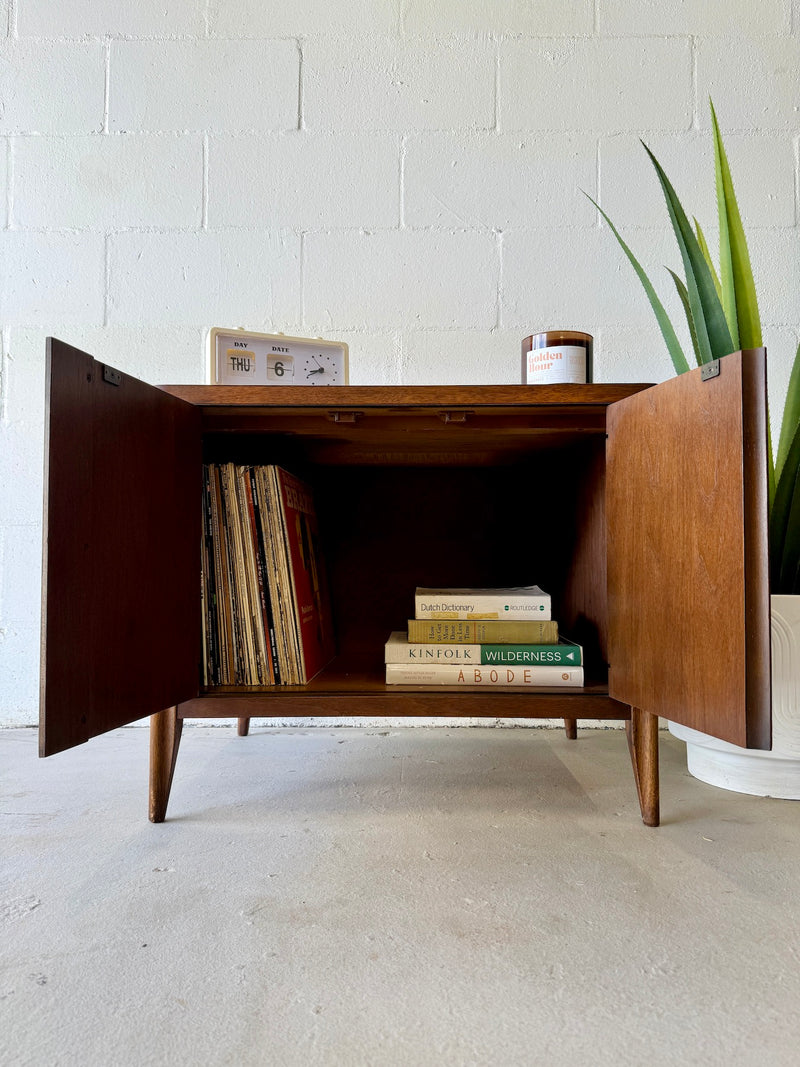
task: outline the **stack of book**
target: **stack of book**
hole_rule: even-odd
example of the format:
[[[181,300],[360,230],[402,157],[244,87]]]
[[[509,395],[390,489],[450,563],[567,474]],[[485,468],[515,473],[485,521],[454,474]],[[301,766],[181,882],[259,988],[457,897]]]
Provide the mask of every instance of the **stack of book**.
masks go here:
[[[583,647],[559,635],[558,622],[552,619],[551,597],[537,586],[498,589],[441,589],[417,588],[415,595],[415,618],[408,620],[408,630],[392,632],[385,646],[385,679],[387,684],[473,686],[584,686]]]
[[[333,658],[334,646],[331,611],[313,498],[308,485],[280,467],[217,463],[203,467],[202,619],[204,652],[203,679],[205,685],[254,685],[305,684]]]

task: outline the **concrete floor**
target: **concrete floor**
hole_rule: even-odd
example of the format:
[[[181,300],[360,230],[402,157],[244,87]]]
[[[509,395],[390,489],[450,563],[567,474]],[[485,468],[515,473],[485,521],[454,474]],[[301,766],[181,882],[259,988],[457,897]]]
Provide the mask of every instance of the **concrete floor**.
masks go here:
[[[4,1067],[120,1067],[150,1065],[378,1065],[382,1067],[668,1065],[796,1067],[800,1057],[800,807],[794,802],[752,798],[715,789],[687,776],[682,743],[661,733],[662,827],[648,830],[639,820],[624,733],[586,730],[571,744],[561,731],[534,729],[259,729],[243,740],[231,728],[185,728],[167,823],[153,827],[146,819],[147,730],[133,728],[112,733],[74,751],[40,762],[32,729],[0,732],[3,789],[0,888],[0,1061]]]

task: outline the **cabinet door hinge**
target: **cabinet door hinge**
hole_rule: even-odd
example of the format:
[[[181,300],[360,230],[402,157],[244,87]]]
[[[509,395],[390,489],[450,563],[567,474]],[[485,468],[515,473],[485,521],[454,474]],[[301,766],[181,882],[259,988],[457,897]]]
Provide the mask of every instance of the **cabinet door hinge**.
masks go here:
[[[102,374],[103,380],[109,384],[116,386],[120,386],[122,383],[122,373],[108,366],[104,365]]]
[[[720,375],[720,362],[719,358],[701,365],[701,380],[705,381]]]

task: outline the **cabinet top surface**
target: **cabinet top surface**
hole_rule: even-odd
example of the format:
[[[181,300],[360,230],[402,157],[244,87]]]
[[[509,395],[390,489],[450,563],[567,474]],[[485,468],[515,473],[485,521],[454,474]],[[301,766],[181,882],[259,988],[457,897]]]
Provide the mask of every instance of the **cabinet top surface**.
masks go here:
[[[601,408],[649,387],[650,383],[622,384],[554,385],[485,385],[345,386],[339,387],[179,385],[161,385],[161,389],[198,407],[211,408],[253,407],[266,408],[368,407],[372,408],[415,407],[465,407],[501,408],[516,407]]]

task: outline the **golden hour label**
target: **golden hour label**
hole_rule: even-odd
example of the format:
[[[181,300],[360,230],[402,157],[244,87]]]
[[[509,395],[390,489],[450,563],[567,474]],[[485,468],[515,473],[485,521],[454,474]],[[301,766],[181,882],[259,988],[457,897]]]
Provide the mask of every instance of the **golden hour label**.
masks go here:
[[[552,346],[529,351],[527,355],[526,372],[526,384],[586,383],[586,350],[579,346]]]

